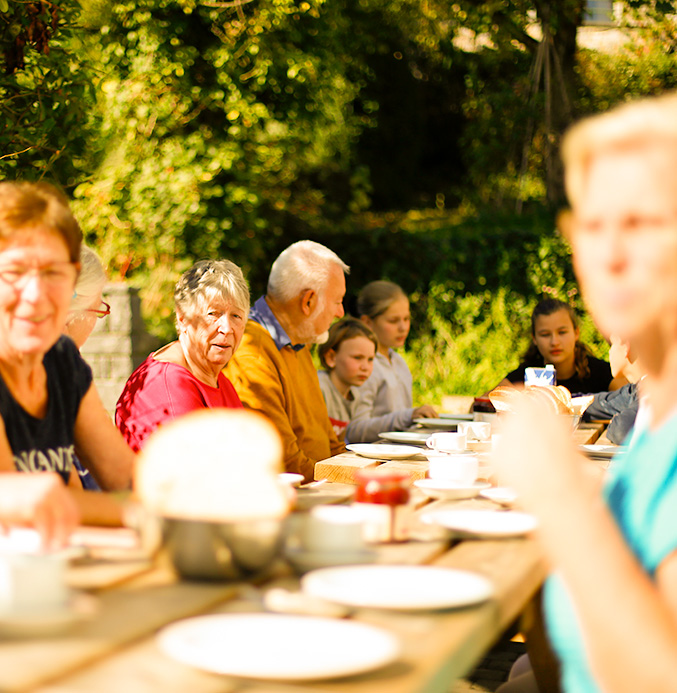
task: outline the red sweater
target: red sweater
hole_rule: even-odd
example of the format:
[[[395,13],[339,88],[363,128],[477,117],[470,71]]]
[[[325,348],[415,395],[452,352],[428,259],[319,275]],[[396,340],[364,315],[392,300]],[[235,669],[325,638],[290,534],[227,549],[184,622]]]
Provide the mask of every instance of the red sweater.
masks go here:
[[[212,387],[199,381],[192,373],[182,366],[164,361],[156,361],[151,354],[131,375],[117,403],[115,418],[116,424],[132,449],[136,452],[142,447],[147,437],[161,424],[197,409],[221,407],[230,408],[243,407],[232,385],[222,372],[218,375],[218,387]]]

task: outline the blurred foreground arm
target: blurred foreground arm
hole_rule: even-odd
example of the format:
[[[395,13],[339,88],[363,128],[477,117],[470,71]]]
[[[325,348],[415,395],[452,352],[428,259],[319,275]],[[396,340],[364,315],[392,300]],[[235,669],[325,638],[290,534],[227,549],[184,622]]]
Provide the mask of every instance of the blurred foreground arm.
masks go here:
[[[578,453],[567,426],[555,416],[544,414],[536,402],[525,400],[504,427],[495,460],[499,479],[516,490],[524,507],[538,517],[540,525],[539,535],[547,556],[558,571],[576,608],[592,670],[601,689],[615,692],[658,691],[677,691],[677,552],[670,553],[662,560],[653,578],[644,570],[623,537],[610,511],[597,491],[597,486],[585,472],[585,461]]]
[[[41,536],[43,544],[46,548],[59,548],[65,545],[71,532],[79,522],[79,511],[76,503],[58,475],[50,472],[27,474],[27,473],[4,473],[0,478],[0,522],[8,524],[15,524],[35,527]]]

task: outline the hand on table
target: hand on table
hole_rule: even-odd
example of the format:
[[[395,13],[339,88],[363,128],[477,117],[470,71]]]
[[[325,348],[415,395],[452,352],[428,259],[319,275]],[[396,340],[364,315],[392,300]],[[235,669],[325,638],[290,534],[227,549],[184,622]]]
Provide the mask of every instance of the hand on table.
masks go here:
[[[51,549],[61,548],[66,545],[70,534],[79,522],[79,512],[76,504],[58,474],[50,472],[39,473],[7,473],[0,475],[0,521],[4,524],[15,524],[32,526],[39,532],[44,547]]]
[[[423,405],[413,410],[412,419],[421,418],[437,418],[438,414],[434,407],[430,405]]]
[[[494,453],[494,466],[499,482],[514,489],[526,509],[539,515],[553,511],[568,499],[571,493],[579,493],[590,484],[584,469],[584,457],[579,453],[572,436],[569,419],[549,412],[535,399],[525,397],[514,405],[515,413],[503,415],[499,431],[500,437]]]

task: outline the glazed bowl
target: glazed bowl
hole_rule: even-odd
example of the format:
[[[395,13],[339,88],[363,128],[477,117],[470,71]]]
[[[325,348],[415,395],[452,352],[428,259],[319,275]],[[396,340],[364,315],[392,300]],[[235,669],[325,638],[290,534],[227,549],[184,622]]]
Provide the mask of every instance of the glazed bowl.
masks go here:
[[[178,574],[185,579],[210,580],[239,580],[265,571],[281,553],[284,533],[285,518],[261,518],[236,521],[220,522],[171,518],[164,518],[163,544]]]

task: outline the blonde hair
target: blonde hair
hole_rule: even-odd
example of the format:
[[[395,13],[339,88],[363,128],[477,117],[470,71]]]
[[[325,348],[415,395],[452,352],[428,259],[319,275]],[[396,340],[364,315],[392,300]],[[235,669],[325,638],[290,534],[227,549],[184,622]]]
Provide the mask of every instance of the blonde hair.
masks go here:
[[[70,261],[74,263],[79,261],[82,236],[81,230],[70,209],[67,197],[53,185],[46,183],[12,182],[1,182],[0,187],[0,239],[6,239],[16,234],[31,231],[37,227],[42,226],[60,236],[68,248]]]
[[[392,282],[384,280],[378,280],[368,283],[360,292],[357,301],[358,312],[360,316],[365,316],[373,320],[387,311],[390,306],[397,300],[402,297],[407,298],[401,287]]]
[[[326,355],[329,350],[333,350],[337,351],[341,344],[346,340],[361,336],[367,338],[374,344],[375,350],[378,350],[378,341],[376,336],[373,332],[366,324],[359,320],[351,317],[347,317],[332,324],[329,330],[327,341],[319,345],[318,350],[318,356],[321,364],[325,370],[329,372],[334,369],[330,368],[326,361]]]
[[[565,186],[570,203],[575,207],[580,201],[586,182],[586,175],[591,159],[601,152],[659,143],[664,146],[670,139],[677,148],[677,92],[661,96],[646,98],[624,104],[605,113],[587,118],[574,125],[564,137],[561,150],[561,154],[565,170]]]

